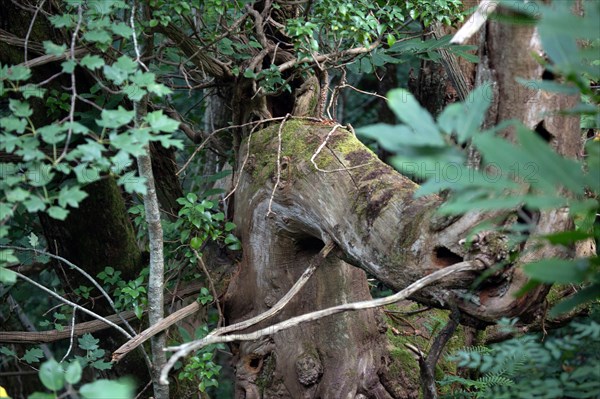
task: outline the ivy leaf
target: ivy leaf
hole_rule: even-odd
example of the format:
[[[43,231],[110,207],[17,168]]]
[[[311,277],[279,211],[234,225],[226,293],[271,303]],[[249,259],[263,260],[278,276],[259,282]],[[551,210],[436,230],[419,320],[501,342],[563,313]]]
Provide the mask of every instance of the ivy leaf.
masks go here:
[[[67,60],[61,63],[62,71],[63,72],[68,74],[72,74],[74,71],[76,64],[77,63],[73,60]]]
[[[56,124],[47,125],[42,127],[38,129],[38,133],[40,133],[43,141],[49,144],[57,144],[63,141],[66,137],[66,130],[64,126],[60,126]]]
[[[68,210],[56,206],[52,206],[47,211],[49,216],[55,219],[59,220],[64,221],[68,215]]]
[[[28,212],[33,213],[40,211],[42,211],[46,209],[46,204],[44,200],[37,196],[33,195],[23,202],[23,204],[26,208]]]
[[[156,77],[154,73],[148,72],[143,72],[139,70],[134,73],[135,74],[130,77],[131,82],[136,84],[140,86],[147,86],[152,84],[156,82]]]
[[[71,28],[74,24],[74,16],[70,14],[64,14],[60,15],[53,15],[48,17],[48,18],[52,25],[56,28]]]
[[[7,200],[15,203],[24,201],[24,200],[30,196],[30,192],[19,187],[7,192],[5,195]]]
[[[101,119],[95,121],[99,126],[109,128],[116,129],[129,123],[133,120],[135,114],[134,111],[128,111],[124,108],[119,105],[117,110],[108,110],[104,109],[101,113]]]
[[[105,65],[105,63],[104,59],[97,55],[92,55],[88,54],[82,58],[80,62],[81,65],[91,70],[99,69]]]
[[[118,184],[123,186],[126,192],[131,194],[135,193],[143,195],[146,195],[147,191],[146,181],[145,178],[136,175],[135,172],[129,172],[122,176],[118,180]]]
[[[95,369],[102,370],[108,370],[112,368],[112,363],[103,361],[104,360],[97,360],[91,363],[91,364]]]
[[[22,81],[30,79],[31,75],[31,70],[26,67],[17,65],[9,67],[4,66],[0,72],[0,80],[3,80],[5,78],[11,81]]]
[[[147,84],[146,88],[148,91],[160,97],[167,95],[172,93],[172,90],[163,84],[159,83],[152,83],[148,85]]]
[[[80,188],[76,186],[70,187],[63,186],[59,193],[58,202],[61,207],[66,208],[67,205],[72,207],[77,208],[80,202],[88,196],[88,194],[80,189]]]
[[[3,346],[4,347],[0,347],[0,354],[11,357],[15,357],[17,356],[16,352],[15,352],[7,347]]]
[[[40,361],[44,356],[43,351],[39,348],[32,348],[27,350],[22,358],[22,360],[23,360],[30,364],[35,363],[39,363]]]
[[[133,33],[133,30],[126,24],[122,22],[118,22],[120,23],[115,23],[111,24],[110,28],[114,34],[119,35],[123,37],[131,37]]]
[[[44,41],[43,44],[45,51],[46,54],[50,55],[59,56],[63,54],[66,50],[67,46],[65,44],[59,45],[56,44],[51,41]]]
[[[85,333],[82,337],[78,338],[78,346],[82,349],[88,351],[94,350],[99,348],[98,347],[99,339],[94,338],[90,333]]]
[[[155,136],[153,137],[153,141],[159,141],[161,145],[163,148],[167,148],[174,147],[178,149],[183,149],[184,145],[182,140],[178,139],[175,139],[170,136],[162,135],[158,135],[160,136]]]
[[[64,371],[61,365],[55,360],[51,359],[43,363],[39,370],[39,376],[40,380],[45,387],[50,390],[54,391],[58,391],[64,387]]]
[[[128,85],[122,89],[123,92],[130,100],[135,101],[140,101],[147,92],[144,89],[137,85]]]
[[[1,128],[9,132],[13,131],[20,134],[24,132],[27,125],[27,121],[25,119],[12,116],[8,117],[0,118],[0,128]],[[8,153],[13,151],[7,149]]]
[[[28,99],[32,97],[39,98],[43,98],[47,90],[44,88],[39,87],[33,84],[28,84],[21,87],[20,91],[25,99]]]
[[[29,103],[13,99],[9,99],[9,109],[12,111],[15,116],[20,117],[28,117],[32,115],[33,111],[30,106]]]
[[[94,29],[85,33],[83,37],[86,40],[91,42],[95,42],[103,44],[110,44],[112,40],[112,38],[110,34],[105,30],[101,29]]]
[[[148,113],[144,119],[150,126],[152,131],[157,133],[160,132],[172,133],[178,129],[180,123],[178,121],[174,120],[163,114],[162,110],[152,112]]]

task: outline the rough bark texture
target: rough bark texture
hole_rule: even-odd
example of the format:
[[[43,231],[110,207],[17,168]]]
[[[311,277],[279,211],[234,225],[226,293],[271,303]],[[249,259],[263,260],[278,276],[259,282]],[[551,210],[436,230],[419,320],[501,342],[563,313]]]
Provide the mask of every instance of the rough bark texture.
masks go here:
[[[62,222],[51,218],[44,214],[39,215],[50,250],[74,263],[94,276],[109,266],[122,272],[122,277],[125,281],[135,278],[138,274],[142,264],[141,253],[136,243],[133,228],[126,211],[125,204],[118,187],[113,178],[106,178],[85,187],[88,197],[75,209],[71,209],[69,215],[66,220]],[[74,289],[80,284],[88,284],[87,280],[75,273],[71,273],[66,269],[65,275],[68,281],[73,281]]]
[[[442,201],[436,196],[413,198],[416,185],[381,162],[349,132],[331,126],[289,121],[281,131],[281,158],[279,184],[271,198],[273,186],[277,179],[278,125],[254,134],[250,141],[250,155],[236,193],[236,221],[244,247],[244,257],[239,273],[230,286],[227,306],[228,323],[240,321],[265,310],[283,295],[308,264],[309,257],[330,239],[337,244],[339,260],[319,270],[312,286],[302,291],[302,297],[290,303],[279,319],[343,301],[356,300],[361,292],[367,295],[366,289],[355,283],[351,285],[342,260],[366,270],[388,286],[398,290],[427,274],[465,259],[478,258],[490,264],[502,251],[493,235],[483,237],[481,250],[469,253],[459,242],[482,218],[502,215],[474,212],[454,221],[432,215]],[[349,396],[371,393],[366,387],[379,387],[386,369],[377,348],[383,343],[371,315],[359,314],[340,329],[341,316],[301,330],[275,334],[270,341],[240,344],[237,360],[238,395],[274,397],[330,396],[344,388]],[[475,276],[470,274],[457,276],[417,294],[414,299],[438,306],[447,306],[451,300],[464,312],[479,320],[493,320],[503,315],[516,316],[536,308],[544,289],[517,300],[512,296],[526,281],[517,268],[509,268],[491,285],[481,287],[469,301],[459,299],[455,294],[465,293]],[[540,232],[563,228],[569,223],[565,213],[558,211],[542,215],[538,228]],[[310,363],[318,386],[303,385],[303,372],[289,372],[303,363]],[[542,255],[556,255],[553,248],[532,249],[526,245],[522,262]],[[339,351],[339,343],[351,344],[371,340],[367,350]],[[326,137],[328,143],[315,159],[319,170],[309,161]],[[328,362],[333,350],[338,354]],[[341,374],[354,377],[340,379]]]

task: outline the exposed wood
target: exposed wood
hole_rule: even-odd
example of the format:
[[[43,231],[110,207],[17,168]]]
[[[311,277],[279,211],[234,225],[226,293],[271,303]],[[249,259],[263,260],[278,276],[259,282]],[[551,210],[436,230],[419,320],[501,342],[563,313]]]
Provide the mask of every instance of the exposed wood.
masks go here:
[[[197,302],[193,302],[159,321],[137,335],[113,352],[112,357],[112,362],[119,362],[124,356],[155,335],[167,329],[175,323],[196,312],[200,309],[200,304]]]
[[[70,329],[66,328],[62,331],[56,330],[31,332],[21,331],[0,331],[0,343],[49,343],[69,338],[71,333]],[[110,326],[98,320],[94,320],[88,322],[76,323],[74,330],[74,336],[80,336],[88,333],[92,333],[110,328]],[[203,284],[199,283],[194,283],[182,288],[176,292],[175,297],[179,300],[198,293]],[[122,322],[121,316],[124,320],[131,321],[137,318],[133,311],[120,312],[120,315],[114,314],[105,318],[116,324],[120,325]],[[171,302],[173,295],[166,297],[165,303]]]

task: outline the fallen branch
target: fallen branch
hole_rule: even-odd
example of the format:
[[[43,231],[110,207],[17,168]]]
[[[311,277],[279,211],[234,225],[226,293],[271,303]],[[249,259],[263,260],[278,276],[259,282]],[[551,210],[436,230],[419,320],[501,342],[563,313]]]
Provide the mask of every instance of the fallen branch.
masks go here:
[[[473,271],[482,270],[485,266],[481,261],[473,260],[458,263],[435,272],[415,282],[406,288],[393,295],[383,298],[344,304],[294,317],[284,321],[248,334],[235,334],[224,336],[209,335],[203,339],[183,344],[178,346],[165,348],[165,350],[175,352],[161,371],[160,384],[168,384],[168,374],[178,360],[192,352],[212,344],[239,341],[253,341],[265,336],[272,335],[280,331],[294,327],[300,324],[343,312],[376,308],[394,303],[409,297],[426,286],[443,279],[452,274],[461,271]]]
[[[71,331],[66,329],[62,331],[56,330],[30,332],[28,331],[0,331],[0,343],[13,343],[17,344],[38,343],[49,343],[70,338]],[[100,320],[92,320],[94,321],[83,322],[76,324],[73,329],[73,335],[78,336],[103,330],[111,326]],[[203,284],[193,284],[177,291],[176,295],[169,296],[166,301],[170,301],[174,298],[184,298],[198,293]],[[116,324],[122,324],[123,320],[130,321],[137,318],[134,311],[127,311],[107,316],[104,318]]]
[[[161,320],[160,322],[150,327],[134,337],[113,352],[112,357],[112,362],[118,362],[128,353],[155,335],[167,329],[175,323],[196,312],[200,309],[200,304],[196,301],[182,308]]]
[[[267,311],[256,316],[238,323],[215,329],[206,337],[219,336],[231,332],[245,329],[269,318],[278,313],[300,290],[306,283],[334,247],[334,243],[330,241],[323,248],[318,255],[314,257],[309,266],[292,287],[276,304]],[[152,336],[169,327],[176,322],[199,309],[196,302],[196,307],[192,307],[193,303],[164,319],[169,321],[168,323],[160,323],[145,330],[113,352],[112,359],[113,362],[118,362],[129,352],[144,342]],[[186,308],[191,311],[182,312]],[[174,320],[171,320],[173,316]]]

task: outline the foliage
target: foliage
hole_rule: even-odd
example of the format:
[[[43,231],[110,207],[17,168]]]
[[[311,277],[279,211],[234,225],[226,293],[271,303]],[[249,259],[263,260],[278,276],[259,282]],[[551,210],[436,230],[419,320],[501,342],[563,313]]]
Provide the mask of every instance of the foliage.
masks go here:
[[[81,382],[83,372],[86,367],[91,367],[96,370],[107,370],[112,368],[112,363],[104,361],[105,351],[98,346],[100,340],[87,333],[78,339],[78,348],[86,354],[82,356],[76,355],[73,360],[67,362],[64,358],[60,363],[52,358],[45,361],[39,365],[38,376],[43,386],[53,393],[35,392],[29,395],[29,399],[51,399],[62,397],[67,394],[78,393],[83,399],[106,398],[133,398],[135,384],[129,379],[113,380],[99,379],[94,382],[83,384],[77,390],[73,387]],[[37,347],[28,349],[20,359],[14,350],[7,347],[0,347],[0,352],[3,356],[15,358],[16,360],[23,361],[30,365],[39,363],[45,356],[41,348]]]
[[[531,334],[524,335],[487,347],[478,347],[462,349],[450,357],[450,360],[457,362],[458,366],[477,371],[478,378],[473,379],[446,375],[439,383],[442,387],[453,385],[451,392],[443,397],[448,398],[562,398],[566,397],[579,398],[592,398],[600,396],[600,358],[598,354],[598,340],[600,336],[600,324],[594,319],[571,322],[568,327],[556,331],[550,336],[542,340],[540,336]]]
[[[199,381],[198,388],[200,392],[206,392],[209,387],[218,387],[219,384],[217,378],[222,367],[215,363],[215,353],[217,349],[226,349],[222,343],[215,345],[210,345],[203,348],[188,358],[185,365],[178,375],[179,380]],[[187,341],[204,338],[209,333],[208,326],[197,328],[192,338],[185,330],[180,328],[180,332],[183,338]],[[205,296],[209,293],[206,291]]]
[[[9,236],[9,220],[18,212],[45,212],[52,218],[66,220],[70,208],[76,208],[87,196],[84,187],[108,174],[114,176],[127,192],[145,194],[145,183],[131,168],[134,159],[148,142],[155,141],[166,147],[182,145],[170,136],[180,124],[169,118],[160,110],[148,112],[140,126],[133,126],[134,112],[118,104],[125,100],[138,101],[144,94],[158,98],[170,93],[170,89],[158,81],[155,74],[141,68],[136,60],[124,54],[112,61],[97,55],[89,54],[80,59],[67,58],[61,65],[61,72],[39,84],[32,83],[32,70],[24,66],[0,65],[0,97],[10,96],[7,110],[2,113],[0,120],[1,133],[0,150],[18,157],[19,161],[1,163],[0,239]],[[82,30],[81,43],[93,46],[104,52],[117,39],[129,43],[133,31],[122,22],[112,21],[129,6],[123,1],[93,2],[93,7],[88,7],[81,1],[71,1],[64,4],[64,13],[53,15],[50,20],[54,28],[73,28],[77,26]],[[77,78],[75,66],[88,70],[96,79],[96,85],[87,93],[77,93],[75,85],[67,99],[64,92],[52,91],[48,94],[45,86],[62,75],[70,76],[73,86]],[[11,250],[7,249],[0,254],[0,266],[2,281],[6,283],[14,282],[14,275],[1,266],[18,261]],[[49,111],[58,120],[40,123],[32,110],[46,100]],[[93,109],[83,113],[74,105],[77,96],[102,106],[101,110]],[[43,43],[47,55],[59,55],[67,50],[66,45],[59,45],[48,41]],[[109,99],[99,88],[108,88],[115,95]]]
[[[583,162],[564,158],[554,152],[547,143],[534,132],[516,121],[506,121],[495,127],[484,131],[480,128],[492,99],[490,85],[484,84],[472,91],[464,102],[451,104],[435,120],[408,91],[400,89],[391,91],[388,95],[389,105],[403,125],[378,124],[359,129],[362,136],[376,140],[384,148],[396,154],[391,160],[392,164],[404,173],[425,180],[416,195],[421,196],[449,190],[449,198],[438,211],[447,214],[460,214],[474,208],[482,210],[505,210],[523,215],[523,209],[534,212],[564,207],[568,208],[577,225],[575,230],[553,234],[540,238],[554,245],[571,245],[579,241],[600,237],[600,228],[594,221],[600,207],[598,200],[600,193],[600,141],[590,139],[586,145],[587,156]],[[577,46],[577,39],[590,39],[600,30],[600,7],[595,3],[586,3],[585,17],[569,14],[567,2],[561,2],[554,7],[539,5],[541,16],[539,27],[541,38],[553,63],[544,66],[565,79],[563,84],[555,80],[534,82],[540,90],[576,92],[586,96],[586,102],[566,112],[593,117],[600,128],[599,94],[590,87],[590,82],[600,81],[600,67],[590,62],[590,48]],[[542,283],[581,284],[585,287],[572,297],[555,307],[552,314],[567,311],[580,304],[600,297],[600,261],[596,255],[586,259],[545,259],[526,265],[524,270],[534,281],[529,287]],[[514,243],[524,240],[533,228],[532,222],[525,226],[515,222],[508,230]],[[471,145],[482,157],[483,163],[479,169],[470,168],[467,149]],[[561,29],[553,23],[560,14],[582,28],[571,30]],[[516,130],[514,143],[499,138],[497,134],[508,126]]]

